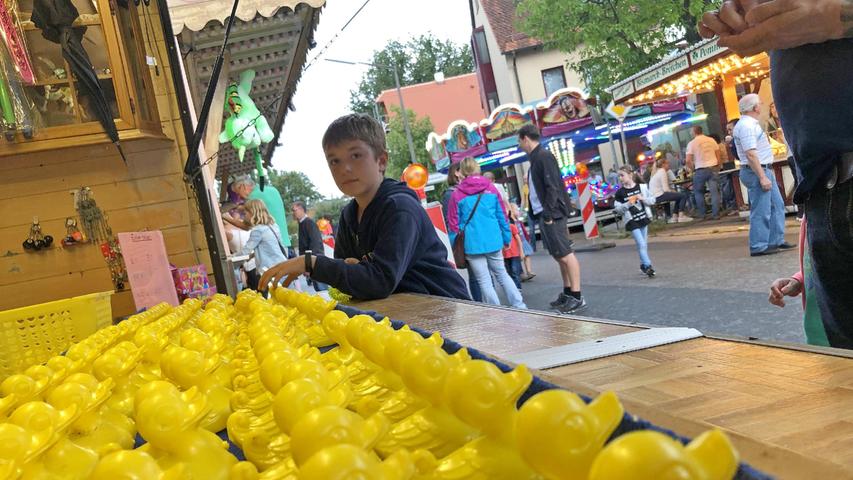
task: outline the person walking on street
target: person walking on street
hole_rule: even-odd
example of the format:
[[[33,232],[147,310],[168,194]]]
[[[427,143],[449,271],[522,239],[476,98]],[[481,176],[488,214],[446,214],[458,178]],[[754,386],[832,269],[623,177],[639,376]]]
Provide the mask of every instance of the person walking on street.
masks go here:
[[[688,143],[686,161],[688,169],[694,170],[693,185],[694,200],[697,218],[701,219],[705,217],[706,210],[705,205],[705,188],[707,184],[711,199],[711,220],[719,220],[719,209],[720,199],[718,166],[722,163],[718,145],[712,138],[705,135],[701,126],[692,126],[693,139]]]
[[[525,124],[518,132],[519,146],[528,156],[530,163],[529,181],[530,197],[530,213],[538,218],[541,233],[549,252],[559,266],[563,282],[563,290],[551,305],[563,314],[575,312],[587,306],[581,292],[580,265],[574,253],[573,243],[569,237],[567,222],[571,212],[570,199],[564,187],[556,159],[551,152],[540,145],[540,133],[533,124]]]
[[[619,169],[621,188],[614,193],[614,210],[623,217],[626,230],[630,232],[634,239],[640,259],[640,271],[649,277],[654,277],[656,273],[648,254],[648,226],[651,222],[650,207],[655,201],[646,185],[637,183],[639,179],[630,166],[624,166]]]
[[[529,239],[529,234],[521,219],[521,214],[519,206],[514,203],[510,203],[509,219],[511,223],[515,224],[518,230],[522,248],[521,253],[521,260],[524,271],[520,278],[523,283],[533,279],[536,275],[533,269],[531,255],[533,255],[534,251]]]
[[[785,242],[784,233],[785,214],[784,203],[777,185],[775,175],[772,169],[773,155],[768,136],[760,124],[761,106],[760,97],[756,94],[747,94],[739,101],[741,117],[733,132],[734,140],[740,158],[749,160],[741,166],[740,178],[748,190],[750,209],[749,247],[751,256],[760,256],[776,253],[781,249],[789,249],[795,247]]]
[[[853,268],[853,159],[853,57],[853,6],[849,0],[772,0],[763,2],[739,0],[724,3],[720,11],[705,13],[699,30],[704,37],[720,36],[719,44],[743,56],[770,51],[772,93],[776,102],[784,135],[794,155],[799,183],[794,195],[794,203],[805,203],[808,243],[815,280],[815,294],[830,345],[839,348],[853,348]]]
[[[305,203],[301,201],[296,201],[291,204],[291,211],[294,217],[298,222],[298,245],[299,255],[304,255],[309,251],[315,256],[325,256],[325,249],[320,230],[315,221],[308,215]],[[324,291],[328,289],[328,286],[322,283],[314,281],[309,278],[308,283],[313,286],[316,291]]]
[[[478,283],[485,302],[489,304],[500,305],[500,301],[492,283],[492,275],[500,286],[511,306],[515,308],[526,309],[521,293],[506,270],[502,250],[512,244],[511,231],[500,195],[491,182],[480,174],[480,167],[476,160],[470,157],[462,160],[461,171],[465,177],[451,197],[449,205],[448,226],[452,245],[457,235],[464,231],[464,244],[465,258]]]

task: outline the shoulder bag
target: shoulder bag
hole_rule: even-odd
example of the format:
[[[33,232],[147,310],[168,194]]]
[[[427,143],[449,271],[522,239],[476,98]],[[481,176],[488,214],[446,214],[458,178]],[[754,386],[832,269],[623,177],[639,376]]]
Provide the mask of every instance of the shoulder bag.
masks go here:
[[[472,219],[481,200],[483,193],[481,192],[478,196],[474,206],[467,220],[455,238],[452,247],[452,252],[457,269],[463,269],[467,268],[467,264],[465,256],[464,244],[465,236],[465,230]]]

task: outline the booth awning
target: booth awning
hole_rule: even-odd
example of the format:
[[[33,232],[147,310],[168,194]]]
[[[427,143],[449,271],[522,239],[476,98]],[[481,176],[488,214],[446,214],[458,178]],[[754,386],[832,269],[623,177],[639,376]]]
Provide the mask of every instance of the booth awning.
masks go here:
[[[654,65],[627,78],[608,88],[616,103],[633,104],[645,104],[681,96],[691,93],[700,93],[713,90],[723,77],[731,77],[738,83],[766,76],[769,71],[769,58],[763,53],[750,57],[741,57],[726,48],[718,47],[716,38],[704,41],[671,55]]]
[[[194,31],[201,31],[209,21],[224,22],[230,14],[233,4],[230,0],[168,0],[169,10],[172,22],[173,31],[178,34],[185,28]],[[272,16],[281,8],[288,8],[295,11],[297,5],[306,4],[317,9],[325,4],[325,0],[240,0],[237,11],[237,18],[246,22],[253,20],[259,14],[267,19]]]

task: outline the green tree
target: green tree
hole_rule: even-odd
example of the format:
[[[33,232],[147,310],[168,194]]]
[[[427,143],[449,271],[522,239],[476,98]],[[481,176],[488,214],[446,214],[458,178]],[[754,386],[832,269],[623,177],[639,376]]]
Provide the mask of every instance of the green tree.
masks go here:
[[[391,106],[393,114],[388,121],[386,139],[389,157],[388,166],[386,172],[386,177],[400,180],[403,171],[410,165],[410,157],[401,110],[398,106]],[[414,111],[407,109],[417,162],[427,166],[428,171],[432,173],[437,172],[428,152],[425,148],[427,138],[434,128],[429,117],[418,117]],[[439,201],[447,185],[443,183],[435,186],[434,190],[428,193],[428,201]]]
[[[269,172],[270,182],[281,194],[286,209],[288,210],[293,201],[300,200],[309,204],[321,200],[324,196],[319,193],[316,187],[310,179],[303,172],[287,171],[276,171],[271,169]]]
[[[351,199],[348,197],[340,197],[336,198],[328,198],[309,206],[313,210],[315,219],[318,219],[326,215],[330,216],[333,219],[335,224],[337,225],[342,210]]]
[[[701,39],[697,30],[697,24],[702,14],[720,4],[722,0],[682,0],[670,1],[648,0],[522,0],[517,11],[519,26],[524,32],[541,40],[550,48],[555,48],[565,52],[574,52],[578,57],[567,65],[582,75],[591,93],[608,97],[605,88],[655,63],[676,49],[679,42],[695,43]]]
[[[469,73],[474,70],[473,59],[469,45],[457,45],[447,40],[441,40],[430,34],[410,38],[407,42],[391,41],[382,49],[374,52],[370,63],[374,64],[364,75],[357,89],[350,92],[350,108],[355,112],[373,115],[375,100],[382,91],[395,87],[394,74],[392,66],[396,66],[399,73],[401,86],[410,85],[433,81],[435,72],[442,72],[448,77]]]

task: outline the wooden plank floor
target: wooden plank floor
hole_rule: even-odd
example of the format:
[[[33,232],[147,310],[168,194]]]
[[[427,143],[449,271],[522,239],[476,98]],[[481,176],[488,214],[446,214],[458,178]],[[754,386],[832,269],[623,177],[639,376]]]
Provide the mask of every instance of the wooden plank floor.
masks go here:
[[[551,369],[542,373],[546,379],[576,392],[594,395],[607,390],[615,391],[631,413],[687,436],[695,436],[712,425],[729,432],[745,461],[780,478],[853,478],[853,359],[822,354],[720,339],[701,338]],[[497,357],[630,332],[639,327],[501,308],[415,295],[396,295],[388,299],[354,304],[358,308],[375,311],[426,330],[441,332],[443,336]]]

